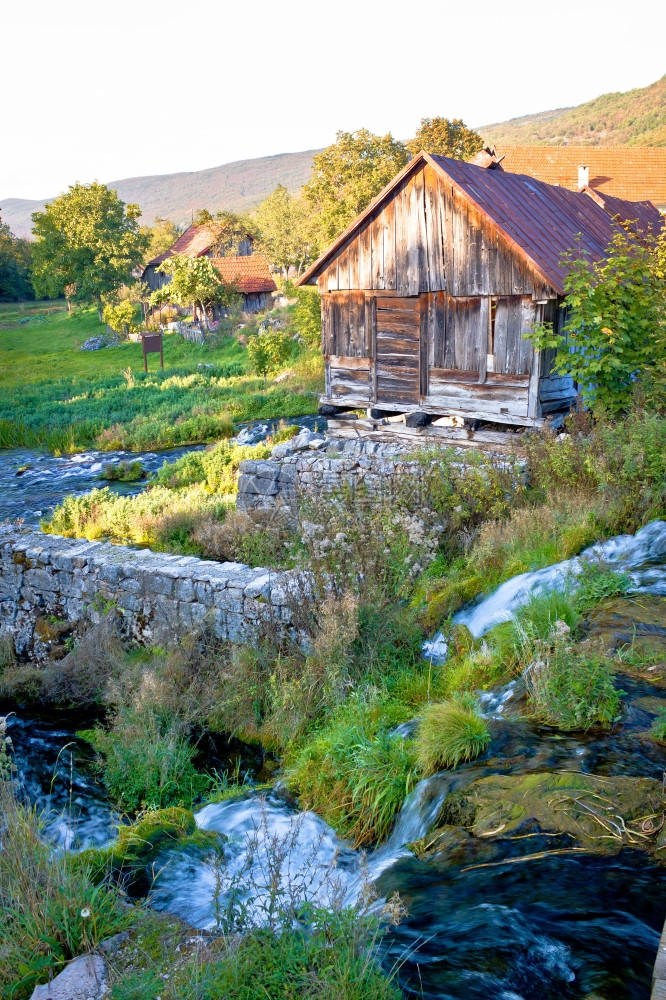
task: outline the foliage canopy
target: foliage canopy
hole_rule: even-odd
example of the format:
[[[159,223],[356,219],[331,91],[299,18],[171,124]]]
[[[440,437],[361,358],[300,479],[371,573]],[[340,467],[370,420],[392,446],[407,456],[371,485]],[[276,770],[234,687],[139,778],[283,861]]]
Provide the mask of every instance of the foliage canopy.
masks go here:
[[[62,294],[66,286],[73,285],[76,289],[72,297],[77,301],[95,303],[99,308],[102,297],[130,280],[132,269],[142,262],[149,238],[139,230],[138,219],[141,213],[138,205],[125,205],[112,190],[97,182],[86,185],[76,184],[45,207],[44,211],[32,213],[35,241],[33,251],[33,279],[37,295],[52,297]]]
[[[562,267],[566,269],[565,286],[567,317],[562,334],[556,333],[547,323],[534,329],[529,335],[538,349],[556,348],[555,371],[571,374],[578,384],[584,400],[591,408],[617,414],[626,410],[639,379],[646,395],[659,400],[666,388],[666,230],[639,240],[627,229],[619,229],[614,236],[603,259],[597,262],[580,246],[562,256]]]
[[[31,246],[28,241],[15,236],[6,224],[0,219],[0,301],[15,301],[34,298],[34,293],[30,277],[31,255]]]
[[[420,125],[413,139],[407,143],[408,150],[414,155],[422,150],[428,153],[467,160],[483,148],[484,142],[480,135],[467,127],[461,119],[450,120],[442,117],[422,118]]]
[[[322,246],[331,241],[346,228],[408,161],[408,153],[405,145],[389,133],[378,137],[365,128],[352,133],[340,131],[336,136],[336,141],[314,157],[312,177],[303,190],[312,210],[317,214],[320,240]]]
[[[263,201],[257,210],[255,218],[260,234],[257,247],[265,253],[270,262],[277,267],[287,276],[292,267],[298,275],[316,257],[316,227],[308,204],[303,198],[293,197],[285,187],[278,185],[274,191]]]

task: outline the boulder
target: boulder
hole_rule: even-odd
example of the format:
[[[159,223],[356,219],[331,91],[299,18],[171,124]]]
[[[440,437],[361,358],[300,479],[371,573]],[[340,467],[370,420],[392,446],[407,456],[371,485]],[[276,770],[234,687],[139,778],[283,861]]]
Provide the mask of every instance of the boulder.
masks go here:
[[[100,1000],[108,992],[106,963],[103,957],[99,955],[82,955],[72,960],[59,975],[54,978],[50,984],[39,985],[34,989],[31,1000]]]

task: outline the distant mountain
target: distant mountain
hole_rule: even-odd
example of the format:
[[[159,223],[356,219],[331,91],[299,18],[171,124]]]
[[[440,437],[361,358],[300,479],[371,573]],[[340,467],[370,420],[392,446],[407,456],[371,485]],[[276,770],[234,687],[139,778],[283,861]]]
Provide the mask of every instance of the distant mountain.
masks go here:
[[[138,203],[142,209],[142,223],[151,225],[155,217],[167,218],[181,225],[187,225],[196,209],[244,211],[254,208],[280,184],[295,194],[310,178],[313,158],[319,149],[300,152],[280,154],[266,157],[236,161],[205,170],[131,178],[108,182],[107,186],[117,191],[120,198],[126,203]],[[31,213],[42,209],[50,199],[38,200],[7,198],[0,201],[1,218],[17,236],[30,237],[32,227]]]
[[[646,88],[639,88],[623,93],[609,93],[575,107],[547,111],[481,127],[476,129],[488,142],[500,145],[595,145],[610,146],[625,145],[648,146],[666,146],[666,75]]]

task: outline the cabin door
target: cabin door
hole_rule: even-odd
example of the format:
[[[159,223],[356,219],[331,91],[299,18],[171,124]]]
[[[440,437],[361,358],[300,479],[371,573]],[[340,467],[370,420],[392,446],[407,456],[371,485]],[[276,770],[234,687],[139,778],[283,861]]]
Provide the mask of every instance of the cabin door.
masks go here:
[[[375,401],[378,405],[403,404],[418,404],[420,395],[420,320],[421,314],[419,297],[387,297],[376,298],[375,335]]]

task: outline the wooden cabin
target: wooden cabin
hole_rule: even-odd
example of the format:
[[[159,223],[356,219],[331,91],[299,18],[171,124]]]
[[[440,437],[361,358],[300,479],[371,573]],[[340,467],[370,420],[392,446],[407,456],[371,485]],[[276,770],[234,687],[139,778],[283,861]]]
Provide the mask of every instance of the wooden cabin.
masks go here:
[[[165,251],[148,262],[143,270],[141,277],[152,292],[164,286],[171,280],[171,276],[158,270],[161,264],[173,254],[178,253],[194,258],[204,256],[211,258],[218,257],[225,252],[226,248],[220,245],[220,226],[213,223],[201,225],[192,225]],[[254,238],[248,233],[239,243],[237,256],[243,257],[252,255]]]
[[[574,246],[579,233],[582,247],[599,260],[614,234],[614,216],[637,221],[639,228],[660,227],[662,218],[652,204],[595,198],[502,170],[490,156],[486,167],[420,152],[302,276],[296,284],[317,284],[321,296],[322,336],[326,376],[323,413],[359,407],[386,413],[406,413],[416,423],[447,415],[510,425],[540,425],[545,416],[571,407],[577,393],[571,377],[552,374],[553,351],[538,353],[524,335],[539,322],[563,323],[561,254]]]

